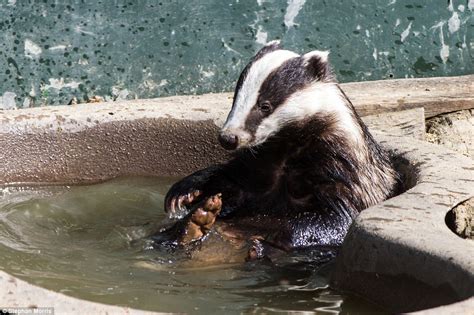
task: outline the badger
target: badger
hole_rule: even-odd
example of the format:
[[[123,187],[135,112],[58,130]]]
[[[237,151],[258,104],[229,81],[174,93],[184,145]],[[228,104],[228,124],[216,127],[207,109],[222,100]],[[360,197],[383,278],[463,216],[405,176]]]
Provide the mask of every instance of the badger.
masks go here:
[[[219,197],[219,211],[207,212],[202,206],[183,219],[184,223],[172,229],[173,233],[185,235],[191,233],[190,226],[199,226],[202,218],[212,223],[208,216],[214,214],[218,221],[242,223],[241,227],[250,229],[262,240],[285,250],[315,246],[337,246],[341,244],[353,219],[363,210],[397,194],[401,187],[400,177],[394,167],[389,154],[380,147],[359,117],[349,99],[336,82],[328,58],[328,52],[315,50],[302,55],[283,49],[278,41],[272,41],[258,51],[241,73],[236,86],[231,110],[218,136],[218,140],[224,149],[233,151],[232,159],[225,163],[212,166],[189,175],[172,186],[165,198],[165,211],[175,212],[204,200]],[[199,239],[206,232],[199,232]]]

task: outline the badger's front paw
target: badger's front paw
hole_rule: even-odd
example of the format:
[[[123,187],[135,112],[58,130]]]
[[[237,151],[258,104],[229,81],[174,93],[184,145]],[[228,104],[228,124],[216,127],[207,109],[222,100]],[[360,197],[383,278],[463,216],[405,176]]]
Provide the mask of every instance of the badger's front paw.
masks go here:
[[[219,192],[208,187],[220,187],[220,185],[212,184],[214,177],[219,178],[222,176],[216,175],[221,168],[218,164],[196,172],[180,180],[173,185],[168,192],[165,198],[164,207],[165,211],[169,213],[171,217],[182,219],[189,211],[193,204],[197,203],[206,197]]]
[[[189,215],[180,222],[182,224],[179,232],[178,245],[186,245],[198,240],[199,240],[207,234],[214,224],[217,217],[221,210],[222,206],[221,194],[220,193],[208,198],[195,206],[195,207]]]
[[[171,217],[176,218],[181,218],[188,214],[189,210],[193,203],[197,202],[199,197],[203,193],[199,190],[191,188],[185,191],[180,191],[177,189],[171,189],[166,196],[165,201],[165,212],[169,213]]]

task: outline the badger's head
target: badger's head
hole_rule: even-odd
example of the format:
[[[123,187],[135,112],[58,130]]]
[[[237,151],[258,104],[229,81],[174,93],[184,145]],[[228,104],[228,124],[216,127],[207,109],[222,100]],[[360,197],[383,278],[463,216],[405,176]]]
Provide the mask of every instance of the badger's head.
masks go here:
[[[334,103],[334,99],[338,92],[333,80],[328,62],[328,52],[318,51],[313,51],[303,55],[299,55],[293,52],[281,49],[279,41],[272,41],[262,48],[252,59],[242,72],[236,86],[232,108],[224,125],[219,135],[219,141],[224,148],[231,150],[256,146],[263,143],[287,124],[304,119],[319,111],[328,110],[329,103]]]

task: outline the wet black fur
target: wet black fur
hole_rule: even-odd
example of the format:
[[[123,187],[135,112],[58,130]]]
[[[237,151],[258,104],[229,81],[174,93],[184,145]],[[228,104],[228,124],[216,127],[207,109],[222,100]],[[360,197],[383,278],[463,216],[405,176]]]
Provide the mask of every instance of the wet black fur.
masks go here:
[[[367,206],[365,199],[353,190],[361,184],[359,175],[367,169],[367,163],[391,170],[392,165],[388,156],[374,140],[354,110],[346,95],[341,91],[341,97],[345,98],[354,118],[354,122],[359,126],[369,153],[366,161],[360,161],[356,156],[353,147],[344,134],[337,129],[336,118],[330,114],[316,114],[301,121],[293,122],[283,128],[258,147],[236,151],[229,162],[199,171],[185,178],[174,185],[168,193],[165,202],[165,208],[169,205],[172,198],[197,189],[203,192],[202,198],[222,192],[223,208],[220,215],[220,220],[225,220],[249,229],[255,230],[269,242],[278,247],[286,249],[319,245],[340,245],[354,217]],[[269,100],[275,108],[291,94],[315,80],[331,80],[329,66],[317,57],[305,64],[302,58],[298,57],[290,60],[269,76],[260,90],[259,101]],[[387,198],[398,193],[399,186],[395,185],[385,192]],[[248,127],[251,128],[263,118],[257,115]],[[239,80],[236,89],[236,95],[243,80],[247,67]]]
[[[167,196],[172,196],[193,189],[199,189],[209,196],[221,192],[223,196],[223,208],[220,219],[241,222],[250,228],[257,229],[268,242],[285,249],[318,245],[340,245],[353,218],[366,206],[360,197],[352,192],[352,187],[358,184],[358,171],[362,165],[358,162],[345,139],[334,131],[334,117],[317,115],[305,120],[288,126],[252,152],[247,149],[236,152],[234,158],[227,163],[196,172],[173,186]],[[367,133],[374,150],[374,158],[390,163],[388,157]],[[396,194],[396,186],[389,194],[389,196]]]

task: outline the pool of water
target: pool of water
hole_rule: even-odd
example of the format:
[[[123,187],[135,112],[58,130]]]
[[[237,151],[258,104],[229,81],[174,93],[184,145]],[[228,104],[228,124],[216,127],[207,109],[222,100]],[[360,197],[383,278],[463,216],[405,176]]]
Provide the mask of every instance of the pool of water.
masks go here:
[[[0,269],[36,285],[79,298],[105,303],[163,312],[222,313],[249,313],[256,312],[275,313],[295,311],[304,311],[321,313],[362,314],[381,312],[376,307],[354,298],[342,295],[328,288],[328,276],[331,269],[331,261],[335,254],[332,250],[316,250],[285,255],[276,262],[265,261],[248,263],[237,260],[205,262],[205,251],[196,262],[183,253],[152,249],[147,237],[157,230],[166,218],[163,209],[164,195],[175,179],[167,178],[133,177],[124,178],[89,186],[13,187],[0,189]]]

